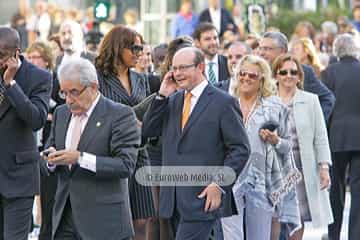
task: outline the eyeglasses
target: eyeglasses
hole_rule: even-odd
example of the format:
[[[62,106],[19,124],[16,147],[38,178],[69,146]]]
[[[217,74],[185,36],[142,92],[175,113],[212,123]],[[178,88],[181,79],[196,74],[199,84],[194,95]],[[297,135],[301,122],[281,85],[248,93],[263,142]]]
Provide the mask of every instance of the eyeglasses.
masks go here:
[[[260,46],[256,49],[259,51],[263,51],[266,52],[274,50],[278,48],[281,48],[279,47],[270,47],[264,46]]]
[[[60,98],[61,98],[65,100],[68,96],[74,97],[74,98],[78,97],[84,92],[87,87],[86,85],[83,89],[79,90],[75,89],[70,89],[72,90],[66,91],[60,90],[59,93]]]
[[[186,65],[172,66],[170,69],[171,71],[176,72],[178,70],[182,72],[183,71],[191,67],[194,67],[198,65],[196,64],[189,64],[191,65]]]
[[[291,76],[297,76],[298,74],[298,70],[292,69],[286,70],[286,69],[284,70],[279,70],[278,73],[279,75],[284,76],[288,75],[290,73]]]
[[[255,72],[240,70],[239,73],[239,75],[237,76],[244,77],[247,75],[250,79],[257,80],[260,78],[260,74]]]
[[[130,50],[133,54],[137,54],[143,51],[143,46],[141,45],[135,45],[135,44],[131,46],[127,49],[131,49]]]

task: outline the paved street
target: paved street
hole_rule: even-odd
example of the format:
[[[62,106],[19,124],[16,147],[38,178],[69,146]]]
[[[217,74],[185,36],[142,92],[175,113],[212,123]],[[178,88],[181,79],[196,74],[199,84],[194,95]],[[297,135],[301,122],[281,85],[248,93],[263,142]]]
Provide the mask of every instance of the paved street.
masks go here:
[[[304,240],[320,240],[323,233],[327,231],[327,229],[313,229],[311,226],[311,224],[307,224],[305,227],[306,230],[304,236]],[[350,194],[348,193],[347,192],[346,197],[345,212],[344,219],[341,236],[341,240],[347,240],[347,236],[348,220],[349,216],[350,198]]]
[[[316,229],[312,228],[311,224],[306,224],[305,229],[306,229],[305,232],[303,240],[321,240],[322,235],[328,230],[326,229]],[[350,199],[350,195],[348,192],[346,196],[345,212],[343,226],[342,231],[341,240],[347,240],[347,235],[348,221],[349,213]],[[29,240],[38,240],[34,233],[30,235]]]

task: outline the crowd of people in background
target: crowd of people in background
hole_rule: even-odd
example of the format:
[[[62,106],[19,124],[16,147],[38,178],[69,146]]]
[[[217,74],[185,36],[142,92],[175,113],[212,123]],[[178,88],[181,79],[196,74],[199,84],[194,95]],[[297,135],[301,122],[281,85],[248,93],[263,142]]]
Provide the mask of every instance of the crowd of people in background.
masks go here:
[[[312,222],[313,226],[329,229],[323,239],[340,240],[346,191],[350,186],[351,201],[348,240],[356,240],[360,234],[360,209],[357,203],[360,198],[360,133],[358,125],[360,121],[360,83],[357,79],[360,73],[360,3],[355,2],[352,11],[353,20],[341,15],[336,22],[324,21],[318,30],[306,19],[298,23],[290,37],[270,25],[261,31],[261,18],[254,20],[254,31],[239,18],[237,5],[233,12],[221,7],[221,0],[208,0],[208,7],[199,13],[193,12],[191,0],[182,0],[179,11],[170,24],[170,41],[152,46],[142,35],[143,27],[135,11],[130,9],[124,13],[125,25],[113,25],[108,31],[101,33],[90,8],[85,14],[75,10],[67,11],[42,1],[37,1],[34,14],[29,15],[23,8],[11,18],[10,28],[17,30],[18,35],[5,27],[0,27],[0,67],[4,88],[0,88],[0,110],[3,91],[13,107],[27,116],[14,99],[11,78],[20,83],[20,74],[9,77],[8,68],[16,69],[14,61],[20,62],[18,72],[30,63],[43,70],[39,74],[45,82],[44,70],[50,74],[48,85],[52,86],[46,119],[42,124],[30,129],[36,134],[38,152],[70,145],[70,138],[63,143],[54,135],[64,131],[75,132],[77,111],[84,108],[88,115],[81,128],[88,131],[86,122],[94,123],[93,128],[102,126],[101,118],[91,119],[93,109],[97,116],[102,114],[91,107],[99,103],[112,122],[104,122],[104,132],[94,138],[102,144],[87,149],[81,141],[74,144],[86,154],[79,156],[79,168],[70,156],[66,162],[53,152],[54,160],[44,156],[40,178],[40,191],[33,190],[23,196],[38,195],[35,202],[39,215],[34,217],[35,224],[40,225],[39,240],[64,239],[120,239],[151,240],[166,239],[285,240],[302,240],[305,222]],[[230,166],[236,174],[236,180],[229,188],[212,183],[205,187],[179,187],[143,186],[135,179],[136,171],[147,166],[174,166],[195,165],[192,160],[203,166]],[[77,212],[76,206],[87,212],[87,203],[76,205],[85,196],[91,197],[94,190],[104,194],[100,202],[89,201],[88,206],[96,208],[99,204],[104,212],[95,211],[96,215],[109,214],[94,222],[86,219],[93,216]],[[117,231],[114,235],[108,234],[106,238],[97,238],[100,234],[91,235],[98,226],[98,231]],[[107,99],[126,106],[123,110],[127,115],[115,116],[114,112],[120,110]],[[73,191],[66,179],[72,177],[80,193]],[[120,167],[112,162],[116,157],[124,158],[126,163]],[[105,226],[101,221],[120,221],[118,225]],[[29,93],[25,85],[21,85],[20,95]],[[2,114],[12,114],[0,111],[0,128],[3,129]],[[2,200],[12,198],[0,191]],[[105,162],[104,166],[94,161],[95,157]],[[115,129],[128,131],[126,137]],[[16,126],[19,130],[24,123],[19,120]],[[71,121],[68,131],[63,121]],[[11,228],[0,233],[11,235]],[[63,108],[64,104],[71,106],[69,111]],[[114,213],[125,214],[117,219]],[[0,179],[9,177],[1,173]],[[66,193],[71,201],[62,197]],[[16,46],[8,45],[10,39]],[[37,114],[46,113],[40,109]]]

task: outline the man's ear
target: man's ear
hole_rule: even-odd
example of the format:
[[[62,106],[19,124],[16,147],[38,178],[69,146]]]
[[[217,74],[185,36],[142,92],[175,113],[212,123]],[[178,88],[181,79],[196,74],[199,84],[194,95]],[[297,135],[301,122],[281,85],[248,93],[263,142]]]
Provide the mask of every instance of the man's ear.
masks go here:
[[[200,41],[197,39],[195,39],[194,42],[195,47],[199,48],[200,46]]]

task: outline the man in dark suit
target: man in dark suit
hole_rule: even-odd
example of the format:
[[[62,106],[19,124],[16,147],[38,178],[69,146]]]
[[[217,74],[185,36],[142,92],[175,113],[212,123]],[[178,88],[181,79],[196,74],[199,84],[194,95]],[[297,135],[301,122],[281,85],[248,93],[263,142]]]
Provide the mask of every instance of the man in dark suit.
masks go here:
[[[34,131],[41,129],[46,121],[51,88],[51,77],[49,73],[38,68],[25,60],[23,56],[19,56],[19,50],[20,42],[18,33],[13,29],[5,27],[0,27],[0,138],[1,153],[0,170],[0,239],[13,239],[26,240],[30,229],[31,220],[34,195],[39,193],[39,162],[40,156],[36,144]]]
[[[208,3],[208,8],[204,9],[200,14],[199,19],[200,22],[209,22],[213,24],[216,28],[219,33],[220,37],[222,37],[225,31],[231,31],[237,34],[238,30],[238,29],[231,15],[227,9],[221,8],[220,1],[221,0],[209,0]]]
[[[237,177],[248,160],[250,149],[246,132],[243,125],[239,106],[236,100],[224,92],[208,84],[203,74],[205,66],[204,57],[201,51],[196,48],[191,47],[179,50],[173,58],[172,69],[165,76],[157,96],[151,105],[143,120],[143,135],[150,137],[162,135],[163,139],[162,166],[203,166],[223,166],[230,167]],[[219,222],[219,218],[223,216],[229,216],[236,212],[232,191],[233,183],[227,186],[222,186],[211,181],[207,186],[172,186],[160,188],[160,216],[166,218],[180,217],[176,233],[176,239],[197,239],[202,240],[209,239],[210,232]],[[184,89],[174,93],[177,87]]]
[[[221,81],[229,78],[229,73],[227,67],[227,60],[225,56],[218,54],[219,48],[219,40],[218,33],[214,25],[210,23],[200,23],[193,33],[193,39],[194,37],[196,47],[202,50],[205,56],[205,74],[209,82],[213,85]]]
[[[318,95],[324,116],[325,120],[328,121],[334,106],[335,102],[335,98],[332,92],[318,79],[317,79],[313,69],[307,65],[302,65],[304,72],[304,90]],[[288,42],[287,38],[283,33],[279,32],[266,32],[262,37],[259,43],[259,46],[257,50],[258,54],[269,62],[270,65],[272,65],[273,61],[280,55],[284,54],[288,52]]]
[[[342,34],[337,37],[333,45],[334,52],[339,61],[328,66],[322,73],[322,78],[325,84],[334,92],[336,99],[335,107],[329,122],[329,137],[333,164],[331,168],[331,180],[330,197],[334,218],[334,223],[329,225],[328,232],[330,240],[339,240],[343,218],[343,214],[347,181],[346,173],[349,166],[349,171],[348,175],[349,179],[351,197],[350,218],[348,229],[348,239],[351,240],[359,239],[360,233],[360,207],[359,203],[360,199],[360,129],[359,125],[360,121],[360,83],[359,79],[360,73],[360,63],[357,57],[358,49],[352,35],[346,34]]]
[[[51,153],[46,157],[50,170],[58,173],[58,185],[55,200],[53,216],[53,236],[55,240],[95,240],[104,239],[109,240],[130,239],[133,235],[133,229],[129,203],[128,178],[134,171],[137,154],[137,147],[140,142],[140,135],[134,112],[128,107],[105,98],[99,93],[97,76],[95,68],[88,60],[81,58],[74,58],[61,65],[58,74],[60,82],[61,95],[66,99],[66,104],[59,107],[55,110],[50,138],[48,143],[49,147],[46,151]]]

